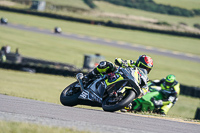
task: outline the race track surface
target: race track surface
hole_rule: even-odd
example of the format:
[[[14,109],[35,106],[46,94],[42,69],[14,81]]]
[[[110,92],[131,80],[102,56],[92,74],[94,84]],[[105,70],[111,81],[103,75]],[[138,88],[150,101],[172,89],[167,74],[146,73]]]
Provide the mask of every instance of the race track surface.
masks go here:
[[[94,133],[96,132],[103,133],[146,133],[199,133],[200,129],[200,123],[193,123],[177,121],[161,118],[144,117],[137,115],[132,115],[128,113],[124,113],[116,112],[112,113],[99,110],[95,110],[79,108],[63,106],[61,105],[44,102],[22,98],[9,96],[0,94],[0,120],[19,121],[23,121],[40,124],[41,125],[46,125],[63,127],[72,128],[72,127],[81,130],[90,131]]]
[[[162,55],[174,58],[176,58],[184,60],[194,61],[200,63],[200,56],[191,54],[189,53],[184,53],[176,51],[172,51],[165,49],[157,48],[149,46],[145,46],[138,44],[133,44],[125,42],[123,42],[115,40],[111,40],[99,38],[87,36],[74,34],[64,32],[61,34],[56,34],[49,30],[45,29],[40,29],[36,27],[30,27],[22,25],[9,23],[10,24],[4,25],[0,25],[1,26],[6,26],[12,28],[29,31],[45,34],[61,37],[71,39],[82,41],[84,41],[98,44],[111,46],[126,49],[138,51],[141,51],[145,53],[151,53],[159,55]]]

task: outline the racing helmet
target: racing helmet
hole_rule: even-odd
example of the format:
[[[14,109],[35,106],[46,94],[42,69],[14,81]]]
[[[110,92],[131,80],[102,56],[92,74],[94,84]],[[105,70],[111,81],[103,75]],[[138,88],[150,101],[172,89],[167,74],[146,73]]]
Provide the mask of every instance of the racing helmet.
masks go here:
[[[168,89],[173,86],[176,80],[176,79],[175,75],[169,74],[171,75],[167,75],[165,81],[165,87]]]
[[[152,58],[146,55],[140,55],[137,61],[136,62],[136,66],[140,68],[146,69],[147,71],[148,74],[151,70],[153,66],[153,62]]]

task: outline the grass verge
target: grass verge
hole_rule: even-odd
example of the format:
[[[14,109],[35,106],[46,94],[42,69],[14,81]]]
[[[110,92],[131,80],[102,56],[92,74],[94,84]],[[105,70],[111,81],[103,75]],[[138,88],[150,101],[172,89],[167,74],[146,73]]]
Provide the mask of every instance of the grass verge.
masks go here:
[[[23,122],[24,123],[18,122],[14,122],[0,121],[0,129],[1,133],[90,133],[86,131],[79,131],[75,129],[71,128],[63,128],[59,127],[47,126],[32,124]]]

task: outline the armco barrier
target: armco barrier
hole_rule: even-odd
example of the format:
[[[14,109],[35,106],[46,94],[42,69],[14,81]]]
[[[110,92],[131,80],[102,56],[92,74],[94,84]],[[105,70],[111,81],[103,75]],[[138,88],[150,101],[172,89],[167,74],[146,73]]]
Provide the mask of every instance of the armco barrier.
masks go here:
[[[21,71],[25,69],[23,68],[28,68],[34,70],[35,70],[36,73],[40,73],[56,75],[67,76],[72,76],[74,77],[77,73],[81,72],[85,74],[85,72],[84,72],[79,69],[73,69],[75,70],[69,69],[62,69],[64,68],[60,69],[51,67],[41,66],[43,65],[38,66],[37,64],[33,65],[35,64],[26,64],[14,63],[10,63],[6,62],[4,63],[0,63],[0,68],[8,69],[19,70]],[[198,87],[192,87],[184,85],[181,84],[180,89],[181,87],[180,94],[193,97],[200,98],[200,88]]]

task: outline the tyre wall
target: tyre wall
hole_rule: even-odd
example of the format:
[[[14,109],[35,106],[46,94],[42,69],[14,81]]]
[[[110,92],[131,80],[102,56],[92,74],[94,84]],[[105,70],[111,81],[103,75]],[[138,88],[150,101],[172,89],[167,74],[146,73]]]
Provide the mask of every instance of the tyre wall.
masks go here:
[[[77,73],[83,72],[82,71],[78,69],[76,70],[69,69],[63,68],[57,68],[44,66],[40,64],[41,65],[35,64],[27,64],[15,63],[11,63],[5,62],[7,63],[0,63],[0,68],[7,69],[9,69],[21,71],[25,71],[35,73],[39,73],[50,74],[55,75],[66,76],[70,76],[74,77]]]

